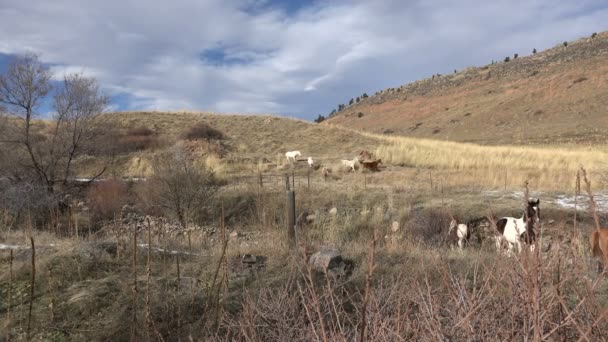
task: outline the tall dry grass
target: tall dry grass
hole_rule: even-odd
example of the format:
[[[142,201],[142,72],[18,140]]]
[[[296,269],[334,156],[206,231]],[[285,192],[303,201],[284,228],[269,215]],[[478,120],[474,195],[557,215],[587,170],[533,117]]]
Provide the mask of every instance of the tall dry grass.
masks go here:
[[[601,169],[608,159],[608,152],[602,147],[592,148],[531,147],[523,146],[485,146],[468,143],[462,143],[403,137],[386,137],[371,135],[380,139],[384,142],[376,148],[375,152],[385,163],[425,168],[463,171],[464,173],[479,171],[474,177],[485,185],[496,186],[504,182],[506,171],[510,184],[519,184],[527,179],[534,178],[538,179],[535,187],[544,189],[557,190],[571,189],[571,177],[583,165],[593,172]]]

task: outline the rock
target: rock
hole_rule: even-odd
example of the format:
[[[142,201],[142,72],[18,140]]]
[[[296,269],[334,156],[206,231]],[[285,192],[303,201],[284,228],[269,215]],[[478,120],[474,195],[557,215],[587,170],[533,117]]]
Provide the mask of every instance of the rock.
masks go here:
[[[262,265],[265,264],[267,258],[265,256],[261,256],[249,254],[244,254],[241,259],[241,263],[251,267]]]
[[[400,225],[398,221],[393,221],[391,227],[391,231],[395,233],[396,232],[400,230]]]
[[[355,264],[349,260],[343,259],[338,249],[333,247],[326,247],[310,256],[309,263],[313,270],[320,273],[327,274],[337,277],[348,276],[351,274]]]
[[[237,238],[241,235],[236,231],[234,231],[230,233],[229,236],[231,238]]]
[[[333,216],[337,215],[338,211],[336,207],[334,207],[330,209],[329,212],[330,215],[335,215]]]
[[[93,259],[100,258],[106,256],[116,256],[117,248],[116,242],[108,241],[103,241],[99,242],[94,242],[81,244],[76,246],[75,249],[79,256],[85,259]]]

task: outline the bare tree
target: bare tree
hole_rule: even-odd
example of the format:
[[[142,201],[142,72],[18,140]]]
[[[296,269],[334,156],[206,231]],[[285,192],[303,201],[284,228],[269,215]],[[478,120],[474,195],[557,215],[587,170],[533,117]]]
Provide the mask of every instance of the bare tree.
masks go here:
[[[55,190],[55,185],[60,182],[65,184],[72,173],[75,159],[85,151],[86,143],[93,140],[95,119],[109,103],[108,97],[102,94],[96,79],[77,74],[72,74],[65,76],[63,83],[57,88],[53,103],[54,114],[51,121],[41,124],[33,120],[42,101],[51,91],[51,72],[41,63],[36,55],[29,54],[12,61],[5,75],[0,75],[0,103],[7,106],[7,111],[17,119],[9,121],[13,127],[12,134],[6,134],[5,142],[15,144],[24,148],[29,161],[22,166],[31,169],[38,180],[52,194]],[[99,175],[105,170],[101,170]]]
[[[177,151],[171,154],[165,155],[155,162],[154,175],[150,180],[149,185],[153,190],[159,206],[168,210],[175,214],[181,225],[185,228],[189,220],[194,218],[195,211],[204,207],[218,190],[219,184],[213,171],[203,166],[195,165],[182,151]]]
[[[59,168],[53,171],[61,174],[61,180],[66,183],[70,174],[74,160],[81,152],[86,152],[86,142],[91,141],[97,131],[94,128],[96,119],[109,104],[109,98],[101,93],[98,82],[94,78],[86,77],[80,74],[71,74],[64,78],[63,86],[56,95],[54,99],[54,108],[56,112],[55,123],[55,128],[53,148],[57,148],[59,153],[56,159],[51,152],[51,160],[59,159]],[[101,169],[100,174],[106,169]]]
[[[32,166],[42,182],[48,183],[38,158],[35,156],[34,147],[32,143],[32,120],[34,119],[35,111],[47,95],[51,89],[50,82],[51,74],[47,68],[39,62],[38,57],[33,54],[26,54],[26,55],[11,62],[5,75],[0,75],[0,103],[5,104],[11,112],[23,120],[22,125],[21,137],[18,141],[10,140],[7,142],[19,142],[25,147],[29,155]]]

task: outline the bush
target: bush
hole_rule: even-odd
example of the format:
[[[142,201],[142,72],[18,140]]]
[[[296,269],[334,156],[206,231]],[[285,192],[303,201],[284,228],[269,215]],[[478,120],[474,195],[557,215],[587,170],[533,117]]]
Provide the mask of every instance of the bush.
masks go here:
[[[114,218],[115,215],[119,214],[122,208],[127,202],[128,193],[126,184],[122,181],[114,179],[111,179],[94,184],[87,193],[87,201],[91,211],[91,214],[94,220],[108,220]]]
[[[508,55],[506,58],[505,56],[504,62],[509,62],[510,61],[510,57]]]
[[[565,47],[569,46],[568,45],[568,44],[565,40],[563,43],[564,48]]]
[[[183,139],[188,140],[197,140],[201,139],[208,140],[220,140],[224,139],[224,134],[220,131],[212,127],[205,123],[201,122],[193,126],[186,131],[182,135]]]
[[[595,38],[597,35],[597,34],[595,31],[591,36],[591,38]]]
[[[513,58],[516,59],[518,58],[518,54],[516,53],[515,53]]]
[[[365,114],[361,112],[360,111],[357,115],[358,118],[362,118],[364,115]]]
[[[438,246],[444,243],[446,238],[451,219],[445,212],[437,209],[421,209],[413,212],[410,216],[405,224],[414,239],[429,245]]]
[[[534,48],[532,52],[534,54],[538,53],[537,52],[536,48]]]
[[[132,128],[127,131],[126,135],[129,136],[151,136],[155,135],[155,132],[150,129],[146,127],[139,127],[135,128]]]
[[[320,123],[326,119],[325,116],[321,115],[319,115],[317,119],[313,120],[315,121],[313,122]]]

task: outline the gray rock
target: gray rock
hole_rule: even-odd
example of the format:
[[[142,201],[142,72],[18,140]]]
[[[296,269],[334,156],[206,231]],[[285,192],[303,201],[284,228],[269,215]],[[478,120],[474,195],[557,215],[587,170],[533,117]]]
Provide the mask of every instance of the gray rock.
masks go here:
[[[337,277],[349,276],[353,272],[354,264],[351,260],[343,259],[338,249],[333,247],[324,247],[319,251],[310,256],[309,263],[310,267],[317,272]]]

